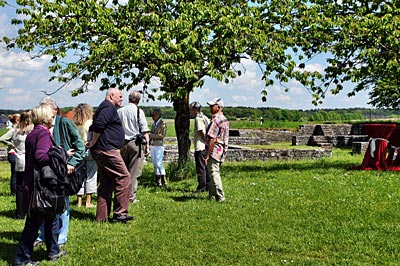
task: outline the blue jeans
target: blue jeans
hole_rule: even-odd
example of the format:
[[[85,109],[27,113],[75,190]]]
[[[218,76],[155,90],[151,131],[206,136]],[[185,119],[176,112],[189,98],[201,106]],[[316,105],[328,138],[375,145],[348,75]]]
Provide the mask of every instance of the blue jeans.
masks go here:
[[[10,186],[11,194],[15,195],[16,193],[17,180],[16,173],[16,159],[17,157],[15,153],[14,154],[8,153],[7,159],[10,164],[10,170],[11,174],[10,179]]]
[[[46,241],[45,242],[48,256],[52,256],[58,254],[60,251],[59,246],[57,242],[58,238],[59,226],[59,217],[58,215],[54,218],[50,219],[46,219],[39,217],[32,217],[28,216],[26,219],[20,242],[19,242],[14,260],[14,265],[22,265],[28,263],[30,260],[33,249],[33,244],[37,237],[38,233],[39,227],[44,224],[44,232]]]
[[[58,245],[62,245],[66,244],[69,227],[70,206],[70,201],[69,196],[65,196],[66,202],[66,210],[60,215],[59,216],[59,228]],[[38,238],[36,239],[43,241],[45,240],[45,236],[43,228],[43,224],[40,228],[40,234]]]
[[[153,164],[155,175],[165,175],[166,173],[163,164],[164,150],[164,146],[155,146],[151,145],[150,148],[151,157]]]

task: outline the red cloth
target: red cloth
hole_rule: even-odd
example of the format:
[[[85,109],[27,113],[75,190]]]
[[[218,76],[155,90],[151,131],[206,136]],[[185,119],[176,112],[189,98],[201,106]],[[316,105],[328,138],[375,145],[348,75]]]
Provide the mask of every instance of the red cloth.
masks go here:
[[[388,165],[391,166],[399,166],[400,164],[400,127],[397,127],[391,135],[389,139],[389,152],[388,156],[386,160]],[[396,158],[393,160],[395,152],[396,154],[397,152]]]
[[[391,170],[387,163],[386,159],[386,155],[387,141],[390,137],[396,128],[396,124],[365,124],[363,128],[364,132],[371,138],[369,145],[367,149],[362,163],[359,169],[362,170]],[[373,148],[373,142],[375,142],[375,150],[371,156],[371,145]]]

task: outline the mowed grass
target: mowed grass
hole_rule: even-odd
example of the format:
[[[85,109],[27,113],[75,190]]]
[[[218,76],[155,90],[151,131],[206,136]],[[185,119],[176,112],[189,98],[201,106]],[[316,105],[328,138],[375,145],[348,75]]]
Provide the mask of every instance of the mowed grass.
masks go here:
[[[347,167],[361,164],[362,155],[351,156],[348,150],[335,150],[333,158],[316,160],[224,163],[222,167],[222,178],[227,201],[221,204],[207,199],[206,193],[192,198],[189,193],[197,186],[195,178],[169,183],[169,190],[157,190],[150,185],[153,178],[151,164],[145,166],[138,193],[140,204],[130,204],[129,214],[136,216],[136,220],[128,224],[94,223],[95,209],[76,208],[76,198],[72,197],[71,217],[69,238],[66,247],[68,256],[51,265],[397,265],[400,260],[400,214],[399,210],[400,192],[400,173],[380,171],[351,171]],[[15,201],[9,193],[8,175],[2,172],[0,200],[0,265],[7,265],[11,263],[24,222],[12,219]],[[41,260],[45,258],[44,246],[34,250],[33,260]],[[46,260],[41,265],[50,265]],[[6,168],[6,162],[0,166]]]

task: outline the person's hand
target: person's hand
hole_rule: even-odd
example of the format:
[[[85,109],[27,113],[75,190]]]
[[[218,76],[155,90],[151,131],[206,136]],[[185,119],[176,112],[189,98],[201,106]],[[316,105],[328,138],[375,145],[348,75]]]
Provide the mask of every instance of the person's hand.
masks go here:
[[[74,168],[75,170],[74,166],[67,164],[67,170],[68,174],[73,174],[74,172]]]
[[[68,156],[71,157],[74,155],[74,149],[71,149],[67,151]]]
[[[145,155],[147,158],[150,154],[150,150],[149,147],[146,147],[145,151]]]
[[[87,141],[85,144],[86,148],[89,149],[93,147],[93,145],[91,141]]]

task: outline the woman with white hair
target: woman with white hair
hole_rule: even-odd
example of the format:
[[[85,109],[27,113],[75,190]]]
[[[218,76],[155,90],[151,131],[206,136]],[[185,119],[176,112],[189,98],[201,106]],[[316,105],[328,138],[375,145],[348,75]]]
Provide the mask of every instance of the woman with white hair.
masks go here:
[[[48,152],[53,144],[52,136],[49,130],[53,125],[54,113],[52,108],[47,105],[41,105],[32,109],[32,121],[34,125],[33,129],[26,138],[25,145],[26,150],[25,157],[25,166],[24,187],[27,192],[27,196],[30,200],[34,189],[34,167],[43,167],[50,164],[50,159]],[[14,260],[14,265],[39,265],[39,263],[31,261],[31,256],[33,249],[34,243],[41,225],[44,224],[45,240],[49,261],[55,261],[66,253],[61,251],[58,244],[59,228],[59,214],[51,217],[35,214],[28,214]]]

